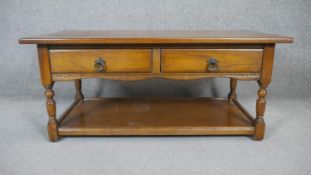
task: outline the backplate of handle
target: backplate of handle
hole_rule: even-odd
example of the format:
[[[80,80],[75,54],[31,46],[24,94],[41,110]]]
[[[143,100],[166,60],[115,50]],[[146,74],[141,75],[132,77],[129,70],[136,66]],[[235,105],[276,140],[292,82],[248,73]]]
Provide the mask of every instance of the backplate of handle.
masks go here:
[[[217,71],[217,60],[214,58],[210,58],[208,59],[207,70],[211,72]]]
[[[94,67],[95,67],[97,72],[103,72],[105,68],[105,62],[104,58],[100,57],[99,57],[95,60],[95,64]]]

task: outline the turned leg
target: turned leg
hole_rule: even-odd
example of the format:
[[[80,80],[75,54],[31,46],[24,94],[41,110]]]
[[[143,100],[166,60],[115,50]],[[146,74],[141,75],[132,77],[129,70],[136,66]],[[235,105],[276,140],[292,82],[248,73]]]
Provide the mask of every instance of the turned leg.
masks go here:
[[[54,96],[53,85],[54,83],[50,84],[52,85],[46,85],[45,88],[45,95],[47,99],[46,104],[48,114],[49,118],[48,125],[48,130],[49,140],[54,142],[58,140],[58,122],[56,118],[56,103],[53,98]]]
[[[267,94],[267,89],[266,91],[267,85],[265,85],[260,82],[258,82],[260,89],[259,87],[258,94],[258,98],[256,102],[256,113],[255,126],[255,130],[254,139],[257,140],[262,140],[264,137],[265,128],[264,115],[266,103],[266,99],[265,98]]]
[[[228,97],[230,100],[235,99],[237,99],[236,91],[237,83],[237,79],[233,78],[231,78],[230,81],[230,91],[228,95]]]
[[[83,96],[81,88],[82,88],[81,83],[81,79],[76,80],[74,81],[75,85],[76,92],[75,97],[76,100],[80,100],[78,99],[83,100],[84,98],[84,96]]]

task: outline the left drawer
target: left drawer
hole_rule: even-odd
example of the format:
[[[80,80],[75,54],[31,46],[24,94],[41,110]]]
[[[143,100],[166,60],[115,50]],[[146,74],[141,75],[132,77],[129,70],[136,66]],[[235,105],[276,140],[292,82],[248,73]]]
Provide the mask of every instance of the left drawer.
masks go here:
[[[152,68],[152,53],[151,49],[72,49],[66,50],[59,49],[55,50],[50,50],[50,54],[51,68],[52,73],[146,73],[151,72]]]

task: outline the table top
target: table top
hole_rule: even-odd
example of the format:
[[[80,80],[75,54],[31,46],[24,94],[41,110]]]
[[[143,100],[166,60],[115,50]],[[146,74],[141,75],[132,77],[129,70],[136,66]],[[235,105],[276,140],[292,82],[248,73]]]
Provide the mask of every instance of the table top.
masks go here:
[[[293,42],[293,38],[289,37],[254,32],[243,30],[193,30],[189,31],[183,30],[147,30],[143,31],[131,30],[104,30],[100,31],[64,31],[42,35],[24,38],[19,39],[19,44],[174,44],[172,43],[181,44],[213,44],[211,43],[219,44],[224,43],[222,44],[230,43],[245,44],[249,43],[258,44],[289,43]]]

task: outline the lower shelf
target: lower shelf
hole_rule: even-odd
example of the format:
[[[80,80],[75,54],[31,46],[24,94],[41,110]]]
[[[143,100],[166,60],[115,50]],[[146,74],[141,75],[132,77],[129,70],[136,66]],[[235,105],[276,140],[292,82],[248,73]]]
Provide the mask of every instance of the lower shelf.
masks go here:
[[[247,113],[237,104],[224,98],[143,98],[96,98],[86,99],[82,101],[78,101],[74,106],[65,113],[59,124],[58,132],[60,136],[107,135],[254,135],[254,128],[252,120],[248,117]]]

